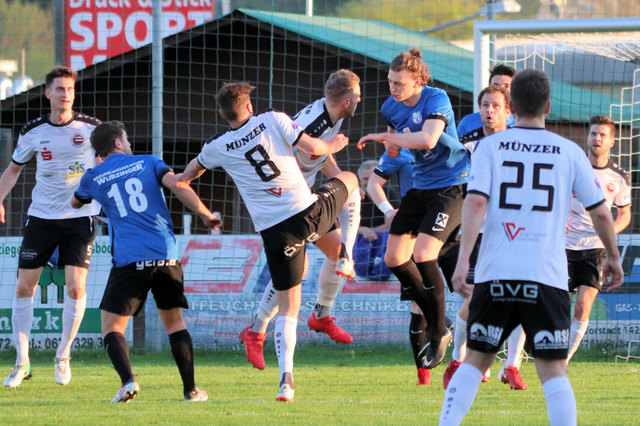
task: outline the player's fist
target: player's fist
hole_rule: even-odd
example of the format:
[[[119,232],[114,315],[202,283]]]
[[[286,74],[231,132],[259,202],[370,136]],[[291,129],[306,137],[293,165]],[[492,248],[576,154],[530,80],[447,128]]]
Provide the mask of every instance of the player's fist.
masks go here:
[[[348,143],[349,141],[348,137],[343,134],[337,134],[330,139],[330,143],[332,147],[332,153],[334,153],[338,152],[344,148]]]

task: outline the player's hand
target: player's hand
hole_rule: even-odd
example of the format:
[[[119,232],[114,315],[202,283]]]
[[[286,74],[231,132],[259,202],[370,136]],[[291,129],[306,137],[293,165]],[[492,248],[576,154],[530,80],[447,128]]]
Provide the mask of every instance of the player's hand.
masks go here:
[[[473,285],[467,284],[467,278],[469,270],[469,265],[468,260],[465,261],[459,258],[452,276],[452,282],[454,290],[466,299],[467,298],[471,297],[473,290]]]
[[[201,216],[201,219],[206,227],[218,231],[221,227],[223,223],[221,216],[215,213],[209,213]]]
[[[392,143],[388,142],[385,145],[386,153],[387,151],[388,156],[394,158],[399,156],[401,152],[401,147]]]
[[[359,189],[360,199],[361,201],[364,200],[364,199],[366,195],[366,191],[364,189],[360,188]]]
[[[367,242],[371,242],[377,240],[378,238],[377,234],[370,228],[366,227],[362,227],[361,229],[364,238]]]
[[[602,271],[603,281],[604,279],[603,285],[607,287],[602,289],[605,292],[609,292],[614,290],[618,288],[623,285],[624,279],[624,272],[621,264],[619,259],[614,260],[612,259],[606,258],[603,264]]]
[[[338,152],[344,148],[347,145],[349,141],[348,137],[343,134],[337,134],[331,138],[329,142],[331,146],[332,150],[332,154]]]
[[[386,138],[385,133],[375,133],[373,134],[369,134],[362,137],[360,139],[357,144],[357,148],[361,150],[365,147],[367,141],[371,141],[375,142],[384,143],[386,142]]]
[[[399,209],[391,209],[387,211],[386,211],[384,215],[385,215],[385,223],[387,227],[390,227],[392,221],[396,214],[398,210]]]
[[[3,203],[0,203],[0,223],[5,223],[5,209]]]

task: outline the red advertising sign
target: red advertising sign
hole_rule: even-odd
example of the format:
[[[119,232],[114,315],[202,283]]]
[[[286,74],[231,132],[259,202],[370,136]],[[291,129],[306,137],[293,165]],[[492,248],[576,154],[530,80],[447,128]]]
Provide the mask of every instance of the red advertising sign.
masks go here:
[[[111,57],[151,43],[152,39],[152,0],[67,0],[65,4],[66,48],[66,64],[76,71]],[[215,16],[215,0],[162,0],[163,38],[188,28],[205,23]]]

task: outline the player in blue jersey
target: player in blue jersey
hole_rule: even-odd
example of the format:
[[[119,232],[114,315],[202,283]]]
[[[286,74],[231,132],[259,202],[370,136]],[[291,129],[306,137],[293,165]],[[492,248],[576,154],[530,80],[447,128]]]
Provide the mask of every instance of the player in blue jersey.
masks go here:
[[[423,312],[427,321],[427,341],[420,355],[425,356],[424,367],[431,369],[440,364],[452,339],[451,332],[446,328],[444,297],[445,284],[438,265],[438,255],[444,243],[460,223],[460,212],[465,192],[465,185],[469,178],[470,162],[466,148],[458,141],[452,107],[449,98],[443,90],[427,86],[431,78],[419,49],[412,49],[395,57],[391,63],[388,77],[391,95],[382,105],[382,113],[388,124],[388,132],[365,135],[358,142],[358,148],[363,148],[367,141],[374,141],[386,144],[386,151],[392,156],[400,155],[400,147],[411,149],[416,160],[412,172],[413,186],[404,197],[391,225],[385,261],[402,285],[403,291],[408,292]]]
[[[91,142],[98,156],[103,162],[85,173],[71,201],[73,208],[79,208],[96,199],[101,205],[108,218],[113,264],[100,306],[105,349],[123,385],[111,402],[126,402],[138,395],[139,387],[132,372],[124,333],[131,315],[137,315],[143,307],[149,290],[153,292],[160,316],[169,338],[171,349],[182,379],[185,400],[192,402],[207,401],[206,391],[195,388],[192,341],[182,316],[182,308],[189,308],[184,294],[182,269],[178,260],[179,255],[171,217],[165,202],[162,187],[167,188],[209,227],[218,227],[222,220],[208,210],[188,184],[178,180],[172,171],[162,160],[150,155],[133,155],[124,125],[116,120],[98,125],[91,135]]]
[[[483,124],[480,112],[475,112],[464,117],[460,121],[457,127],[457,132],[459,139],[465,143],[480,140],[483,136]],[[490,69],[489,86],[503,87],[508,92],[510,89],[512,79],[516,72],[514,68],[502,64],[498,64]],[[507,118],[506,127],[512,127],[516,124],[512,114]]]

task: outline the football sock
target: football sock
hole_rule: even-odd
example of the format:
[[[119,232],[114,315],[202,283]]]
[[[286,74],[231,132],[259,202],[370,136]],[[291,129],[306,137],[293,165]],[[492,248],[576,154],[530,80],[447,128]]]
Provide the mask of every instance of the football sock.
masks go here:
[[[12,315],[13,339],[17,354],[16,364],[27,364],[30,362],[29,353],[29,339],[33,321],[33,297],[27,298],[20,298],[14,297],[12,303]]]
[[[296,333],[297,327],[297,318],[282,316],[277,316],[274,334],[275,345],[279,368],[280,377],[283,377],[284,373],[292,373],[293,369],[293,361],[295,348],[297,337]]]
[[[360,222],[360,190],[356,189],[349,194],[346,205],[338,214],[338,220],[342,231],[341,240],[344,245],[351,260],[353,260],[353,249],[358,233],[358,229]]]
[[[410,260],[401,265],[393,267],[389,267],[390,271],[397,277],[402,287],[410,296],[412,300],[416,303],[423,313],[427,322],[427,331],[431,332],[432,325],[429,321],[427,313],[430,308],[427,298],[426,291],[423,285],[422,278],[414,260]]]
[[[113,366],[120,378],[123,386],[133,378],[129,357],[129,347],[123,334],[116,332],[111,332],[104,336],[104,341],[105,350],[111,361]]]
[[[67,297],[65,301],[62,316],[62,331],[61,340],[56,353],[56,357],[59,359],[64,359],[70,356],[70,351],[73,341],[77,334],[85,312],[87,299],[86,294],[82,298],[78,299]]]
[[[589,321],[588,320],[583,322],[580,321],[574,317],[572,317],[570,330],[569,345],[569,350],[567,360],[567,364],[577,350],[587,330]]]
[[[415,263],[421,275],[427,299],[428,309],[423,311],[433,333],[430,340],[439,342],[441,337],[447,333],[445,317],[445,298],[444,294],[445,282],[440,269],[436,260]]]
[[[521,324],[513,330],[508,338],[507,343],[507,358],[505,362],[505,368],[512,366],[519,369],[520,367],[526,336],[523,330]]]
[[[183,392],[185,395],[190,392],[195,388],[194,373],[193,347],[191,337],[189,333],[186,329],[178,331],[168,335],[172,353],[182,379],[183,385]]]
[[[330,315],[333,304],[340,291],[344,278],[341,276],[335,273],[335,270],[337,262],[326,258],[324,259],[319,275],[319,284],[317,300],[314,311],[316,318],[319,319]]]
[[[463,363],[456,371],[448,385],[445,395],[439,421],[439,425],[459,425],[473,404],[477,391],[482,381],[482,373],[475,367],[469,364]]]
[[[463,361],[466,354],[467,326],[467,321],[462,319],[457,313],[455,323],[453,341],[452,359],[459,362]]]
[[[277,297],[271,279],[264,290],[264,291],[256,313],[256,315],[250,327],[250,331],[258,333],[265,334],[269,323],[271,320],[278,312]]]
[[[409,332],[409,337],[410,343],[413,353],[415,363],[417,368],[422,368],[423,362],[419,359],[418,354],[427,341],[426,330],[427,322],[422,314],[411,313]]]
[[[549,421],[552,426],[559,425],[577,425],[577,408],[575,396],[568,377],[564,376],[560,376],[547,380],[543,385],[543,389],[545,396]]]

